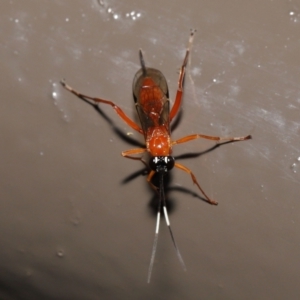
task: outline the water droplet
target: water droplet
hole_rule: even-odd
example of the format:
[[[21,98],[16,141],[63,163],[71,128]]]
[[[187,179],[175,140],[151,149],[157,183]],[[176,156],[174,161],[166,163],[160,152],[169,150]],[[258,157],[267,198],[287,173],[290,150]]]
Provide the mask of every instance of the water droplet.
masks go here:
[[[65,254],[63,249],[58,249],[56,253],[57,256],[61,258],[64,257]]]
[[[56,100],[57,100],[59,95],[58,92],[58,87],[56,83],[52,83],[53,90],[52,91],[51,95],[53,100],[55,100],[55,105],[57,105]]]
[[[40,154],[42,157],[44,154],[44,152],[41,151]]]
[[[65,21],[68,22],[69,22],[69,18],[66,18]]]
[[[289,12],[290,20],[295,23],[299,22],[300,18],[300,14],[298,14],[298,13],[294,11],[291,11]]]
[[[58,94],[56,93],[58,92],[52,92],[52,97],[53,99],[57,99]]]
[[[136,19],[141,17],[141,13],[137,13],[134,11],[129,12],[131,13],[126,13],[125,16],[127,17],[131,17],[132,20],[136,20]]]
[[[297,173],[297,163],[293,163],[291,166],[292,171],[295,173]]]
[[[52,89],[51,96],[54,101],[53,100],[54,105],[58,107],[59,110],[62,114],[63,120],[67,122],[71,121],[70,120],[70,118],[69,114],[66,113],[66,109],[64,107],[64,103],[60,101],[60,85],[59,85],[55,82],[53,82],[52,85]]]
[[[66,122],[69,122],[70,120],[68,115],[66,114],[64,114],[63,117]]]
[[[113,17],[114,19],[118,19],[120,17],[116,14],[114,14]]]
[[[197,67],[194,67],[191,71],[192,75],[194,76],[201,75],[201,69]]]
[[[299,161],[300,163],[300,155],[297,159],[297,161]]]
[[[16,22],[14,23],[19,23],[19,20],[17,19],[13,20]]]
[[[71,222],[74,226],[78,226],[80,224],[81,218],[81,214],[79,210],[73,207],[71,214],[70,220]]]

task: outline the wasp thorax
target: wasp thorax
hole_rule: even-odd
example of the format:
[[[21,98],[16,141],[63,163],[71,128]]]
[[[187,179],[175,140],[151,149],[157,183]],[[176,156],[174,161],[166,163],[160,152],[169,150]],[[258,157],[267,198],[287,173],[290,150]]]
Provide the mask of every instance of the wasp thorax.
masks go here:
[[[150,158],[149,165],[152,170],[156,172],[167,172],[173,168],[175,163],[175,161],[174,157],[170,156],[156,156]]]

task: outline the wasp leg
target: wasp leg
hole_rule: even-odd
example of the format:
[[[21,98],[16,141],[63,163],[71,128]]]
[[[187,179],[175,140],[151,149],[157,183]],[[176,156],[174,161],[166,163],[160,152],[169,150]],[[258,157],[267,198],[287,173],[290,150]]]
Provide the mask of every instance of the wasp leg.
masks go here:
[[[172,145],[174,145],[187,142],[193,140],[200,138],[201,138],[218,141],[219,142],[223,142],[238,141],[242,141],[247,140],[252,138],[252,136],[250,135],[245,136],[241,137],[223,137],[211,136],[200,134],[196,134],[192,135],[186,136],[175,141],[172,141]]]
[[[206,198],[207,202],[213,205],[217,205],[219,203],[216,201],[209,198],[203,190],[197,181],[196,177],[195,176],[192,172],[191,170],[184,166],[180,164],[176,163],[175,162],[175,167],[176,167],[184,171],[190,175],[193,181],[193,183],[197,185],[199,189]]]
[[[135,130],[142,134],[143,134],[143,131],[138,124],[137,124],[133,121],[125,114],[121,108],[111,101],[105,100],[100,98],[92,97],[85,95],[79,92],[78,92],[68,85],[66,84],[64,80],[62,80],[61,83],[64,88],[69,91],[75,95],[79,97],[85,98],[93,101],[99,103],[107,104],[113,107],[113,108],[122,120],[128,125]]]
[[[178,112],[181,105],[182,98],[183,92],[183,84],[185,73],[186,67],[188,60],[188,58],[193,41],[195,30],[191,30],[191,33],[189,39],[188,48],[187,46],[185,57],[182,65],[181,68],[179,76],[177,93],[176,94],[175,101],[172,108],[170,112],[170,122],[171,122]]]
[[[125,151],[124,150],[121,154],[123,157],[135,160],[139,160],[145,165],[147,169],[149,168],[148,164],[144,161],[142,157],[135,157],[130,155],[140,154],[145,152],[148,150],[145,148],[135,148],[137,149],[132,149]]]

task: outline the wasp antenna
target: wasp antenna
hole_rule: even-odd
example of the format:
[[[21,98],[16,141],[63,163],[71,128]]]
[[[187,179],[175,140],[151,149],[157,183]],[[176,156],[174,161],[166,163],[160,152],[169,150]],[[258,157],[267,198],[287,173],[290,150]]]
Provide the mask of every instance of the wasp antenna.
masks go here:
[[[193,42],[194,36],[197,31],[196,29],[191,29],[190,32],[189,42],[188,44],[188,48],[189,50]]]
[[[146,68],[144,59],[143,54],[141,49],[139,49],[139,55],[141,66],[143,73],[143,75],[146,75]]]
[[[183,66],[184,67],[186,67],[188,60],[189,53],[190,53],[194,38],[195,32],[198,30],[194,29],[191,29],[190,37],[189,38],[188,45],[186,49],[186,55],[184,59]]]
[[[152,251],[150,263],[149,265],[148,276],[147,282],[150,283],[151,276],[154,263],[155,256],[157,247],[159,231],[160,219],[160,215],[162,199],[164,198],[164,193],[163,178],[164,174],[161,172],[159,172],[160,179],[159,194],[159,201],[158,205],[157,218],[156,225],[155,234]]]
[[[180,252],[175,240],[171,227],[167,211],[164,190],[163,178],[164,174],[165,173],[161,172],[159,173],[160,177],[159,198],[159,202],[158,209],[156,227],[155,234],[152,251],[150,263],[148,273],[148,278],[147,282],[150,283],[151,276],[154,263],[155,256],[158,242],[159,227],[160,221],[160,215],[161,203],[163,203],[163,209],[166,222],[167,225],[171,236],[172,241],[176,251],[177,256],[181,265],[185,272],[186,270],[186,266]]]
[[[183,270],[186,271],[186,267],[183,259],[180,252],[175,240],[171,227],[171,226],[168,215],[166,205],[166,201],[164,192],[163,179],[163,173],[159,173],[161,174],[160,181],[160,200],[163,204],[163,209],[166,223],[168,227],[172,241],[176,251],[179,261],[182,266]]]
[[[158,239],[159,228],[160,220],[160,211],[158,211],[157,217],[156,228],[154,240],[153,245],[152,251],[151,258],[149,266],[147,282],[150,283],[152,271],[153,269],[154,261],[157,247]]]
[[[186,266],[180,252],[175,240],[171,227],[169,220],[167,211],[165,202],[165,198],[164,200],[164,204],[163,206],[164,214],[167,225],[168,226],[172,241],[176,251],[177,256],[181,265],[185,272],[186,270]]]
[[[62,78],[60,81],[61,84],[64,88],[66,85],[66,83],[65,78]]]

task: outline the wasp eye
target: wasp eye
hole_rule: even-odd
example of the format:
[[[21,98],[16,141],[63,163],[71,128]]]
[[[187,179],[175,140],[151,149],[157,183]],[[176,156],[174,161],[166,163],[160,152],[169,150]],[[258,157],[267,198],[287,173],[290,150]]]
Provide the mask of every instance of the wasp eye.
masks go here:
[[[174,157],[170,156],[168,156],[164,159],[166,159],[166,162],[168,171],[172,169],[174,167],[175,161]]]
[[[150,158],[149,165],[152,170],[156,172],[167,172],[173,168],[175,163],[175,161],[174,157],[170,156],[156,156]]]

